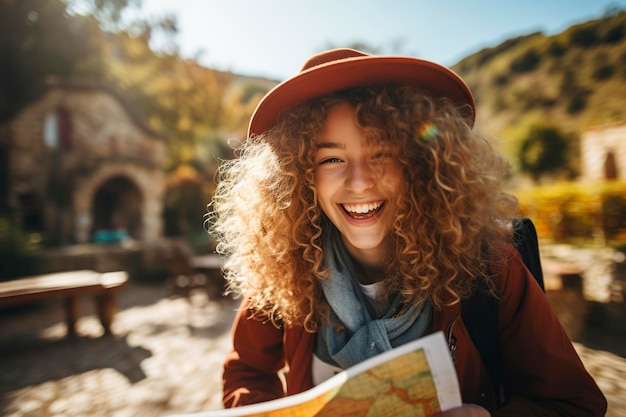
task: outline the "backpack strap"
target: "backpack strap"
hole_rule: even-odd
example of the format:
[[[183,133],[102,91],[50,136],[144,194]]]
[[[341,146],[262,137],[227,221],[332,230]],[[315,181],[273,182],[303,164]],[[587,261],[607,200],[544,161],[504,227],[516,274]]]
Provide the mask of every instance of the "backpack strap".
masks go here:
[[[462,309],[462,318],[473,342],[480,354],[482,361],[490,376],[494,388],[494,392],[499,393],[501,388],[502,380],[501,355],[498,343],[498,328],[497,324],[498,312],[498,300],[491,296],[481,281],[471,297],[463,302]],[[512,223],[515,247],[521,255],[523,261],[542,289],[545,291],[536,230],[531,220],[527,218],[515,218]]]
[[[522,218],[515,218],[512,223],[513,227],[513,234],[515,246],[521,256],[524,263],[532,274],[544,292],[545,292],[544,280],[539,251],[537,234],[535,226],[529,218],[524,217]]]
[[[475,346],[479,352],[483,363],[489,374],[494,388],[494,392],[498,392],[502,382],[501,357],[498,342],[498,328],[497,324],[498,312],[498,301],[487,290],[481,281],[470,298],[464,301],[462,307],[462,318],[465,325]]]

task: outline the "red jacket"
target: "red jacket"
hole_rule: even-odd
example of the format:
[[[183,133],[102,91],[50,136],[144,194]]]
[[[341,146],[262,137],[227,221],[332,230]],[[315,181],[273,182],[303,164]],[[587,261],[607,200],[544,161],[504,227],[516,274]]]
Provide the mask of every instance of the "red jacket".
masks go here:
[[[434,311],[431,332],[442,330],[447,338],[456,338],[455,364],[464,403],[472,403],[484,405],[496,416],[604,416],[606,409],[606,399],[584,367],[543,293],[518,256],[514,254],[507,270],[498,277],[502,294],[498,302],[499,342],[502,358],[506,397],[503,405],[496,408],[492,400],[493,393],[487,372],[461,318],[459,306]],[[233,329],[234,348],[225,361],[223,379],[223,403],[227,408],[266,401],[301,392],[312,387],[312,360],[315,335],[307,332],[301,326],[277,328],[271,324],[248,318],[248,310],[242,309],[236,318]],[[277,373],[284,368],[290,369],[285,376],[285,391]]]

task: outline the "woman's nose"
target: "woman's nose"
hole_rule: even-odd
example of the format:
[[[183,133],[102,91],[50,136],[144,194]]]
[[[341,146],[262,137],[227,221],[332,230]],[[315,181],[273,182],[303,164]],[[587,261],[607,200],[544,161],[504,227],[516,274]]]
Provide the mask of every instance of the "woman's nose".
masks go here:
[[[356,192],[360,192],[372,188],[375,182],[375,174],[371,166],[365,161],[353,161],[350,165],[348,171],[348,175],[346,179],[346,188],[351,191]]]

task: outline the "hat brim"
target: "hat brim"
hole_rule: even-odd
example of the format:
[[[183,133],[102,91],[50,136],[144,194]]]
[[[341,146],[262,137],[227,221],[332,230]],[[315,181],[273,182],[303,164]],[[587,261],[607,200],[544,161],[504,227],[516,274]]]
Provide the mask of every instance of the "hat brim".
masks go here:
[[[392,56],[360,56],[326,63],[303,71],[273,88],[259,103],[252,116],[248,131],[248,137],[264,133],[274,124],[282,112],[297,105],[333,92],[353,87],[377,84],[407,84],[414,85],[426,91],[435,98],[447,98],[457,105],[472,126],[475,120],[475,104],[473,96],[469,88],[459,76],[449,69],[433,62],[410,57]]]

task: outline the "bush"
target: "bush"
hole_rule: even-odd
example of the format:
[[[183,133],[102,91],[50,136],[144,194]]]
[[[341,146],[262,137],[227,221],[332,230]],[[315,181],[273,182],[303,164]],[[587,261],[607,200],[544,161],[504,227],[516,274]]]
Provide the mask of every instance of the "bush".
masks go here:
[[[544,175],[562,170],[567,167],[567,154],[568,142],[565,136],[556,126],[545,123],[537,123],[530,126],[521,144],[518,156],[518,161],[522,172],[529,174],[536,181]]]
[[[509,78],[507,74],[499,74],[493,78],[493,82],[494,86],[498,87],[502,87],[508,84],[509,82]]]
[[[626,35],[626,29],[621,21],[617,23],[610,27],[606,28],[604,32],[600,37],[600,41],[604,43],[610,44],[614,44],[618,43],[622,41]]]
[[[603,81],[609,78],[613,75],[614,71],[614,68],[609,64],[604,64],[595,68],[592,74],[592,78],[596,81]]]
[[[184,236],[198,231],[202,231],[204,216],[206,212],[206,208],[209,197],[203,193],[203,187],[202,178],[199,172],[194,167],[181,165],[177,170],[168,176],[164,202],[163,217],[164,221],[165,235],[169,237],[176,236]]]
[[[12,224],[8,219],[0,218],[0,281],[8,280],[17,277],[31,274],[37,271],[40,258],[38,243],[35,235],[28,235],[24,233]]]
[[[519,73],[528,72],[534,70],[538,66],[541,61],[541,57],[535,49],[530,49],[523,54],[513,60],[510,65],[511,72]]]
[[[550,42],[548,46],[546,51],[548,55],[555,58],[559,58],[563,56],[567,51],[567,48],[562,45],[562,43],[557,40],[552,40],[554,41]]]
[[[536,225],[538,233],[541,238],[556,242],[571,243],[588,243],[602,241],[602,243],[617,246],[626,245],[626,182],[613,181],[600,184],[563,183],[547,186],[533,187],[517,193],[520,203],[521,214],[530,217]]]
[[[594,45],[598,42],[599,38],[597,31],[596,26],[588,25],[581,25],[583,26],[578,26],[572,29],[570,33],[569,40],[571,45],[583,47],[589,47]]]
[[[614,72],[614,68],[609,57],[606,53],[598,53],[595,58],[595,63],[592,74],[592,78],[596,81],[602,81],[607,79],[611,77]]]
[[[584,88],[575,88],[570,94],[569,100],[566,106],[566,111],[570,114],[575,114],[579,113],[585,109],[587,105],[588,96],[592,93]]]

